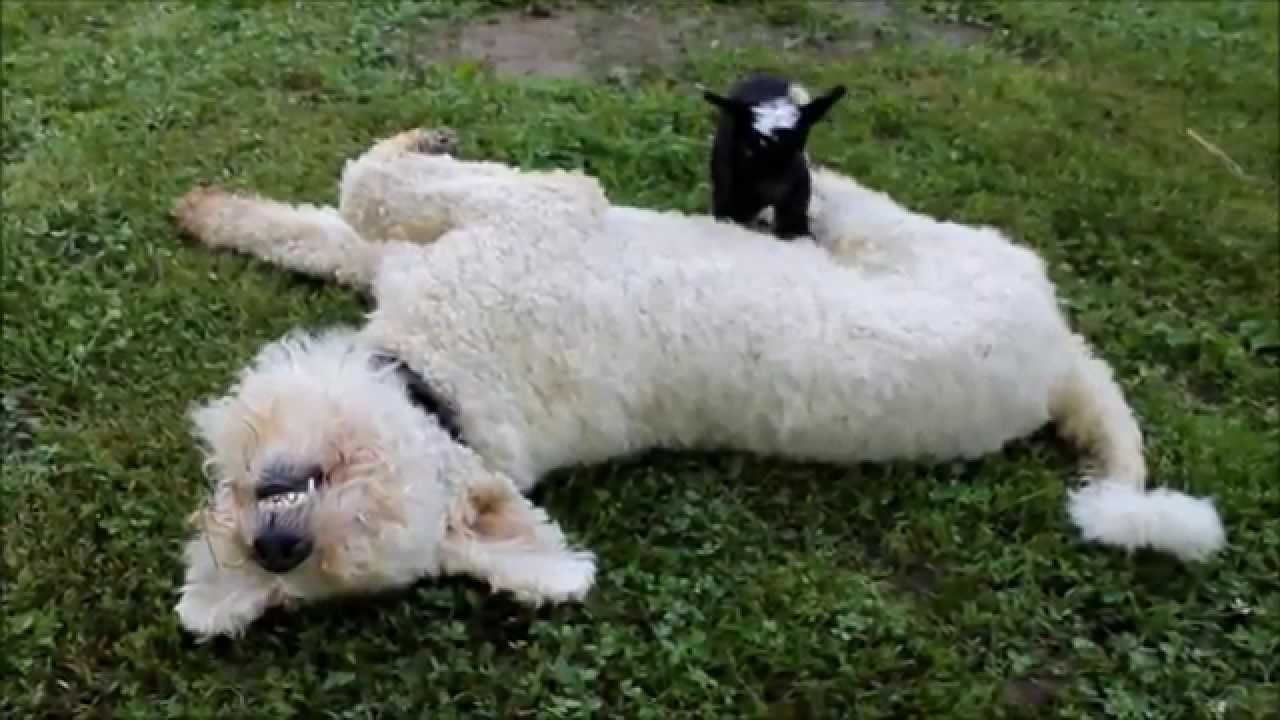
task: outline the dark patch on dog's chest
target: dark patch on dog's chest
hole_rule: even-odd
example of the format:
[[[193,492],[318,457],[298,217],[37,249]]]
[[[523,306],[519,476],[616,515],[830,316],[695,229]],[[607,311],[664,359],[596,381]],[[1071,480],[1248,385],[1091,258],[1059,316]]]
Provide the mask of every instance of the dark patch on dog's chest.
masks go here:
[[[410,403],[424,412],[435,417],[438,423],[450,436],[456,442],[465,444],[459,416],[456,406],[434,385],[423,375],[412,369],[406,362],[386,351],[375,356],[379,362],[393,366],[394,370],[404,383]]]

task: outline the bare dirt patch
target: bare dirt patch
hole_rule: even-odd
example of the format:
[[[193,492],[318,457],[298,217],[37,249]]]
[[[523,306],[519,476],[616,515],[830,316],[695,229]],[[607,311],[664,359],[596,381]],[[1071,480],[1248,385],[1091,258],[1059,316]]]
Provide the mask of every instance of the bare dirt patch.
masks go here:
[[[1069,686],[1072,673],[1070,662],[1057,661],[1026,676],[1008,680],[1003,684],[1001,698],[1006,706],[1024,712],[1038,712],[1044,708],[1057,702]]]
[[[847,0],[843,2],[815,3],[816,11],[782,22],[763,16],[756,10],[733,6],[713,8],[696,3],[643,3],[605,8],[571,5],[530,12],[495,13],[446,33],[436,29],[416,59],[419,63],[478,62],[489,66],[499,75],[515,78],[529,77],[608,80],[621,83],[643,73],[668,70],[681,64],[692,53],[730,49],[768,49],[794,60],[831,60],[853,56],[886,44],[905,43],[916,45],[939,43],[954,47],[966,47],[984,42],[989,31],[963,24],[934,22],[888,0]]]
[[[913,596],[928,597],[937,593],[941,580],[938,571],[925,564],[914,564],[901,570],[893,575],[892,580],[894,587]]]

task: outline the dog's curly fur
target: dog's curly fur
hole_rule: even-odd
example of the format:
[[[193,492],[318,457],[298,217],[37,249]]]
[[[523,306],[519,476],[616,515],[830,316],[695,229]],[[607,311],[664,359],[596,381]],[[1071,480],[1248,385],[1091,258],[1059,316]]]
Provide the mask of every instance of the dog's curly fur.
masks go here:
[[[218,483],[187,549],[187,577],[177,609],[184,627],[202,636],[239,633],[270,605],[404,586],[425,575],[468,574],[532,602],[581,599],[594,582],[595,558],[568,546],[561,531],[522,494],[553,468],[601,461],[650,448],[726,448],[831,462],[969,458],[996,451],[1051,420],[1092,456],[1090,478],[1070,496],[1069,513],[1086,538],[1126,549],[1149,545],[1189,560],[1208,557],[1226,541],[1213,503],[1169,490],[1146,491],[1141,432],[1107,366],[1068,328],[1039,257],[993,230],[935,221],[831,171],[814,171],[814,243],[786,243],[708,218],[610,205],[595,179],[571,172],[532,172],[434,154],[433,134],[412,130],[379,143],[344,169],[339,209],[296,206],[208,189],[192,190],[175,209],[181,227],[210,248],[233,248],[281,266],[371,291],[377,305],[362,329],[291,335],[264,348],[226,395],[193,411],[194,424]],[[296,569],[272,575],[253,561],[253,533],[264,520],[253,494],[265,467],[283,461],[323,467],[325,483],[308,496],[297,522],[314,542],[314,550]],[[403,377],[372,358],[389,351],[435,385],[455,406],[464,444],[407,399]]]

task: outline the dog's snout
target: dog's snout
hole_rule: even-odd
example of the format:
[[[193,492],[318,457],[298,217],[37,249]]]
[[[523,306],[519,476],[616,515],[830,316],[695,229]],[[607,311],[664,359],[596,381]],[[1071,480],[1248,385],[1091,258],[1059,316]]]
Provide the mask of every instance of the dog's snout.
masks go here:
[[[259,533],[253,543],[254,554],[259,565],[269,572],[279,574],[287,573],[303,562],[312,551],[312,542],[298,531],[286,528],[270,527]]]

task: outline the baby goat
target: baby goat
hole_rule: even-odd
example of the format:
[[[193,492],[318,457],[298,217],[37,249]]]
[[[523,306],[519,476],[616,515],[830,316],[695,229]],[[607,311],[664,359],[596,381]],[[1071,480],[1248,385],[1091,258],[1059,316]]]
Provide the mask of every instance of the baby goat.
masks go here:
[[[703,96],[721,111],[711,156],[712,212],[717,219],[728,219],[747,226],[768,206],[774,209],[774,234],[783,239],[809,235],[808,212],[810,197],[810,176],[804,152],[809,131],[847,91],[843,84],[810,101],[804,89],[780,78],[765,74],[754,74],[736,85],[727,98],[708,91]]]

